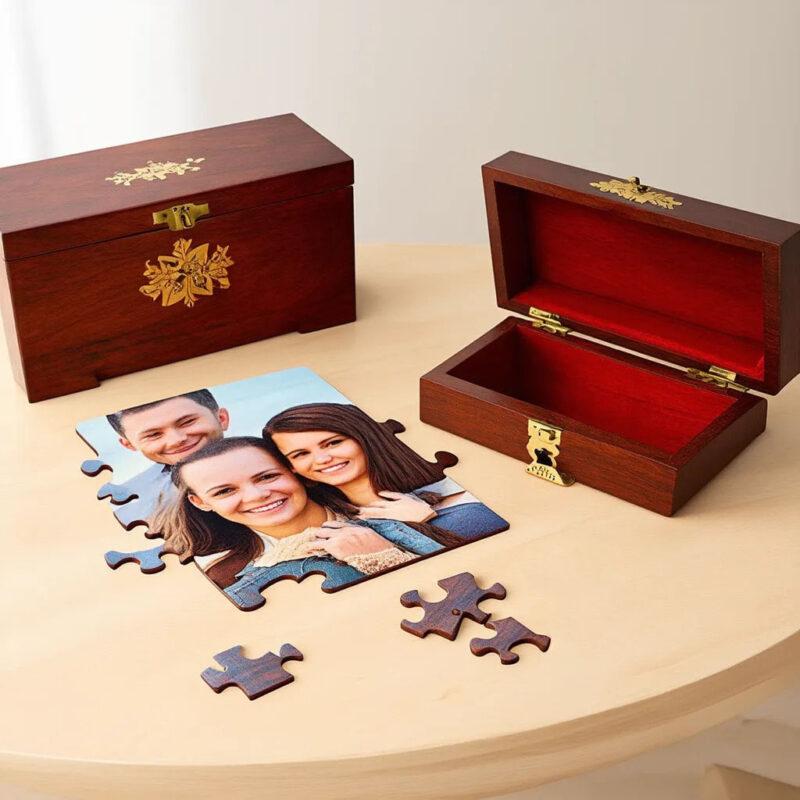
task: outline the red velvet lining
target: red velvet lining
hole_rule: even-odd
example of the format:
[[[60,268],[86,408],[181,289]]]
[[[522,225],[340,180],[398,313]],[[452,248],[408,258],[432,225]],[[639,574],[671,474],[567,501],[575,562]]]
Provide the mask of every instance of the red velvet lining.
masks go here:
[[[686,356],[705,365],[714,364],[758,380],[764,379],[764,297],[761,253],[628,219],[610,212],[528,192],[526,205],[528,244],[530,256],[530,284],[511,299],[558,313],[574,321]]]
[[[575,342],[538,332],[522,323],[450,371],[454,376],[632,440],[674,454],[735,403],[735,399],[705,387],[666,377],[606,355],[599,354]]]

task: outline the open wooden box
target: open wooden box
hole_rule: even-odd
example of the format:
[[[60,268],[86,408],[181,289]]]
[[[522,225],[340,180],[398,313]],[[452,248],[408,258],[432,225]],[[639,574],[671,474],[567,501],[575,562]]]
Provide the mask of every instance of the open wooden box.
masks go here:
[[[800,229],[797,225],[664,192],[512,151],[482,167],[498,304],[527,317],[510,317],[421,379],[421,420],[529,463],[528,472],[558,484],[578,481],[666,515],[672,515],[766,427],[766,399],[746,392],[751,387],[774,395],[800,371]],[[590,340],[583,334],[689,368],[672,367]]]

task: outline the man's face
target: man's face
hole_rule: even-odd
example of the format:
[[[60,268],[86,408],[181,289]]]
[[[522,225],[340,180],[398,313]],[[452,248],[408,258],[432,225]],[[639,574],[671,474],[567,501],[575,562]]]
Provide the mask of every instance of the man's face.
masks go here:
[[[208,443],[222,438],[229,423],[228,410],[222,409],[215,413],[185,397],[177,397],[140,411],[124,415],[122,422],[124,434],[118,441],[126,448],[140,452],[151,461],[167,465],[174,465]]]

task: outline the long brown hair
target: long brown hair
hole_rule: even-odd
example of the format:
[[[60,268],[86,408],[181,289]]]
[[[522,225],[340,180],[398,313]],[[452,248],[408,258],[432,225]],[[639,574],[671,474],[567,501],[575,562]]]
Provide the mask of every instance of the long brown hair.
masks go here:
[[[167,552],[178,554],[181,563],[185,563],[195,556],[203,556],[226,552],[225,556],[210,567],[206,572],[213,581],[224,588],[234,582],[236,573],[263,554],[265,546],[260,536],[245,525],[228,520],[216,513],[203,511],[192,504],[188,497],[191,490],[183,476],[183,468],[188,464],[241,448],[252,447],[269,452],[280,464],[288,466],[282,456],[276,456],[271,447],[258,437],[232,437],[211,442],[175,465],[171,471],[171,478],[178,491],[176,497],[156,514],[150,525],[151,529],[163,533]]]
[[[402,424],[392,419],[380,424],[356,406],[347,404],[317,403],[294,406],[273,416],[264,426],[262,435],[272,450],[279,452],[272,438],[275,433],[330,431],[353,439],[360,445],[365,457],[368,477],[373,490],[378,493],[386,491],[408,493],[445,478],[443,469],[456,463],[457,459],[449,453],[437,453],[438,464],[429,463],[394,435],[405,430]],[[322,503],[340,515],[357,520],[359,510],[338,487],[307,480],[306,487],[320,499]],[[404,522],[408,526],[448,547],[463,543],[463,539],[455,534],[428,523]],[[423,493],[421,498],[435,503],[441,497],[432,493]],[[285,464],[289,462],[281,455]]]

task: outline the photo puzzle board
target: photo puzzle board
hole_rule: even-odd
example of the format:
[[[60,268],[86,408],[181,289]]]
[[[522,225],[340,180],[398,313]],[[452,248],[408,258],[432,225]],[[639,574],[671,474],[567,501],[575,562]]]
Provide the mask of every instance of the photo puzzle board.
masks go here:
[[[336,591],[382,573],[508,529],[506,521],[443,473],[458,460],[450,453],[437,453],[435,462],[426,461],[397,437],[405,428],[397,421],[376,422],[310,369],[295,368],[149,402],[80,423],[76,431],[97,455],[83,462],[82,471],[91,476],[110,469],[114,479],[101,485],[96,498],[110,499],[118,522],[127,530],[145,524],[147,538],[164,540],[148,551],[106,553],[109,567],[136,560],[147,573],[162,569],[160,555],[174,553],[182,563],[192,563],[239,608],[249,611],[264,604],[263,590],[276,581],[289,578],[298,581],[311,574],[324,575],[323,590]]]

